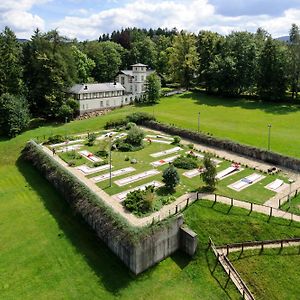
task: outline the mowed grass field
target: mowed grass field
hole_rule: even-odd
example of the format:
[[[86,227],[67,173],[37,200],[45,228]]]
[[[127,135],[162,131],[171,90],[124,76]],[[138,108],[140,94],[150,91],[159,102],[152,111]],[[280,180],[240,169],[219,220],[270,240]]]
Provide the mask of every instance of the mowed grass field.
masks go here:
[[[138,277],[134,277],[106,247],[94,235],[85,225],[80,218],[74,215],[61,197],[40,175],[32,166],[18,158],[27,140],[57,134],[69,134],[100,130],[107,120],[121,117],[130,112],[138,110],[151,111],[151,107],[136,108],[128,107],[113,112],[105,117],[73,122],[65,125],[50,125],[30,130],[11,140],[0,139],[0,295],[0,299],[174,299],[239,299],[240,297],[232,285],[225,290],[223,289],[226,278],[220,269],[212,275],[210,271],[210,261],[214,259],[205,251],[209,235],[219,244],[248,240],[300,236],[300,228],[296,223],[289,226],[288,222],[272,219],[268,224],[266,216],[255,215],[247,216],[248,212],[236,209],[228,211],[228,207],[217,204],[213,209],[210,202],[200,202],[190,207],[185,214],[187,222],[199,235],[199,249],[195,258],[191,260],[179,252]],[[180,107],[179,102],[183,103],[182,107],[201,107],[200,99],[193,99],[188,93],[185,99],[181,96],[163,100],[154,109],[160,120],[163,120],[166,107],[172,109],[172,105]],[[285,114],[268,113],[264,108],[260,111],[257,106],[258,115],[271,116],[275,119],[290,116],[290,128],[295,132],[298,125],[296,119],[298,112],[292,111]],[[167,115],[171,123],[179,122],[185,110],[181,109]],[[254,110],[243,108],[236,102],[236,106],[228,107],[228,111],[240,110],[246,114],[252,112],[253,119],[256,114]],[[283,152],[298,148],[289,140],[290,148],[276,150]],[[219,101],[223,116],[227,118],[226,107]],[[213,119],[213,107],[203,104],[210,111]],[[228,130],[226,136],[232,135],[232,131]],[[208,131],[217,134],[211,127]],[[186,123],[190,118],[186,112]],[[196,120],[191,129],[197,126]],[[298,276],[294,282],[300,282]],[[293,269],[296,275],[296,264]],[[233,127],[233,132],[238,128]],[[216,113],[220,110],[216,107]],[[193,113],[198,111],[194,108]],[[245,124],[244,129],[249,127]]]
[[[300,262],[299,247],[290,247],[292,248],[274,249],[265,249],[261,254],[260,250],[246,251],[241,255],[237,253],[230,254],[230,259],[256,298],[257,299],[299,299],[300,290],[299,281],[299,272],[294,266],[298,266]]]

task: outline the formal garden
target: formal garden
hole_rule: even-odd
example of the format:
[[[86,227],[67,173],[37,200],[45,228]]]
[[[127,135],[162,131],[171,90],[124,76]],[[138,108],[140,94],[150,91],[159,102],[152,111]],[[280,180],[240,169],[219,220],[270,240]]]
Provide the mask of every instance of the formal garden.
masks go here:
[[[182,195],[192,192],[210,192],[241,200],[262,204],[282,190],[287,187],[288,179],[280,170],[269,172],[244,165],[238,161],[228,161],[222,157],[214,156],[197,145],[183,141],[177,136],[172,136],[142,128],[130,121],[133,118],[129,116],[126,125],[110,122],[105,125],[111,129],[95,132],[91,132],[75,136],[51,136],[45,143],[54,155],[58,156],[77,172],[89,179],[90,183],[98,186],[116,201],[123,204],[128,210],[139,216],[144,216],[152,212],[160,210],[164,205],[170,204]]]

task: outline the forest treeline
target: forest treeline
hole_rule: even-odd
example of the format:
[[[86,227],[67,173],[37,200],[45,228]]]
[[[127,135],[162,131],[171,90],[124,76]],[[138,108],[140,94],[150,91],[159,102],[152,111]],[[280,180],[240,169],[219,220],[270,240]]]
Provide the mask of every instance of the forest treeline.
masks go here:
[[[78,107],[77,102],[68,97],[67,91],[73,83],[113,81],[120,69],[127,69],[133,64],[139,62],[146,64],[160,75],[163,85],[178,85],[188,88],[200,86],[208,92],[224,96],[235,96],[250,95],[266,101],[295,101],[298,97],[300,69],[300,34],[298,25],[292,24],[290,31],[290,39],[288,43],[273,39],[269,33],[259,27],[256,33],[242,32],[233,32],[226,36],[210,31],[201,31],[197,34],[171,29],[150,29],[128,28],[101,35],[97,41],[82,41],[72,40],[62,36],[55,29],[46,33],[36,30],[29,41],[20,44],[12,30],[7,27],[0,33],[0,114],[2,130],[8,116],[7,111],[13,112],[16,108],[24,112],[24,117],[30,111],[31,115],[49,119],[71,117],[75,114]],[[22,119],[20,111],[14,119]],[[15,126],[16,133],[22,122]]]

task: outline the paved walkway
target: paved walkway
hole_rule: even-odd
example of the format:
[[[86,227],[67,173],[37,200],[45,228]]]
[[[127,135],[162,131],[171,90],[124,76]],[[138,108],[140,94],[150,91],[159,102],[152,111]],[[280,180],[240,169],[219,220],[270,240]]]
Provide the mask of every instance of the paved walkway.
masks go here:
[[[271,213],[272,217],[276,217],[294,221],[296,222],[300,222],[300,217],[299,215],[295,215],[285,211],[275,208],[257,204],[252,204],[252,211],[264,214],[270,216]],[[232,203],[234,205],[233,206],[242,208],[246,209],[250,211],[251,207],[251,203],[233,199],[235,200],[232,201],[231,198],[226,197],[222,196],[217,196],[217,202],[225,204],[231,206]],[[211,194],[199,194],[199,198],[212,201],[215,201],[215,196]]]

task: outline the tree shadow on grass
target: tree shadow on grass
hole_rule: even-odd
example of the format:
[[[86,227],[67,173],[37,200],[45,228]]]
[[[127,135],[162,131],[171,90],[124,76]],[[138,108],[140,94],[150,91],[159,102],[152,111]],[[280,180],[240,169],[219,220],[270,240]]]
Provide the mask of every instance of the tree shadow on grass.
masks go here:
[[[37,193],[43,202],[45,207],[56,220],[61,230],[58,234],[58,238],[66,238],[72,243],[81,254],[91,268],[97,275],[100,281],[109,292],[115,295],[119,294],[122,289],[126,288],[135,277],[126,267],[95,234],[87,225],[82,218],[76,216],[68,204],[47,180],[43,178],[40,174],[33,166],[19,158],[16,164],[17,167],[27,181],[29,186]]]
[[[280,102],[264,102],[260,100],[256,99],[239,98],[231,97],[224,97],[218,96],[208,95],[202,92],[190,92],[192,93],[184,94],[180,95],[179,98],[186,99],[192,99],[197,104],[201,105],[205,105],[215,107],[219,106],[224,107],[238,107],[250,110],[255,110],[259,109],[271,114],[285,115],[291,113],[299,111],[300,107],[299,106],[300,103]]]

